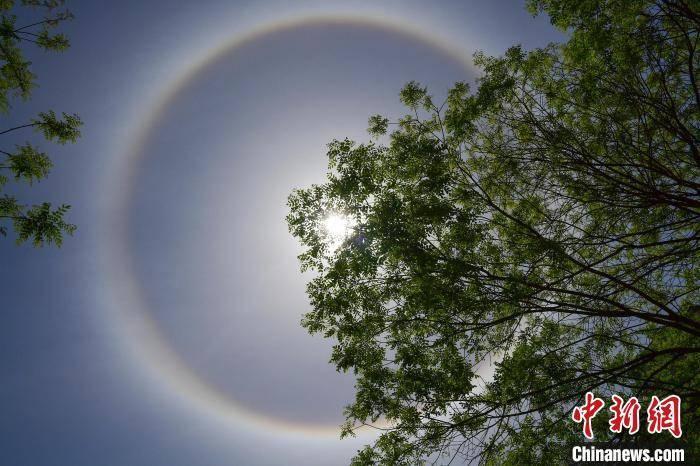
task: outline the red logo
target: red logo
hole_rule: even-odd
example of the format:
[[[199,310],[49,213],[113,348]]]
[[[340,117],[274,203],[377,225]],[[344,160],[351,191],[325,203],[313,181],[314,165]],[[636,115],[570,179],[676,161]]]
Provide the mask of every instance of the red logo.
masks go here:
[[[675,438],[680,438],[682,434],[680,409],[681,401],[680,397],[676,395],[671,395],[661,400],[656,396],[653,396],[650,404],[647,410],[647,417],[648,425],[647,429],[649,433],[659,433],[665,430],[669,431]]]
[[[613,404],[609,409],[614,413],[609,422],[611,432],[621,433],[623,428],[627,428],[630,434],[635,434],[639,429],[639,413],[641,405],[639,403],[637,397],[632,397],[625,404],[623,399],[616,395],[612,395]]]
[[[682,434],[681,421],[681,398],[676,395],[671,395],[661,400],[654,394],[647,409],[647,431],[651,434],[667,431],[676,438],[680,438]],[[612,413],[609,423],[610,432],[621,433],[623,429],[627,429],[630,434],[636,434],[640,428],[639,414],[641,409],[641,405],[636,397],[629,398],[626,402],[619,395],[612,395],[613,404],[609,408]],[[592,392],[586,392],[584,405],[574,407],[571,418],[578,423],[583,423],[582,429],[585,437],[593,440],[592,420],[605,405],[603,400],[595,397]]]
[[[592,420],[600,410],[604,407],[605,403],[602,399],[596,398],[592,392],[587,392],[585,396],[587,402],[581,407],[575,407],[572,413],[572,417],[575,422],[579,423],[583,421],[583,432],[585,437],[589,439],[593,439],[592,424]]]

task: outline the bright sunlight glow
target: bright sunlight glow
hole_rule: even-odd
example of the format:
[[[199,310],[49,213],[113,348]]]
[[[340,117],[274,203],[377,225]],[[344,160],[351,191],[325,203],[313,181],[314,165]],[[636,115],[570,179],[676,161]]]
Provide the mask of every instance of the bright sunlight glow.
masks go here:
[[[354,223],[351,219],[346,216],[335,214],[329,214],[323,221],[323,226],[331,248],[333,250],[338,248],[343,242],[346,239],[350,236]]]

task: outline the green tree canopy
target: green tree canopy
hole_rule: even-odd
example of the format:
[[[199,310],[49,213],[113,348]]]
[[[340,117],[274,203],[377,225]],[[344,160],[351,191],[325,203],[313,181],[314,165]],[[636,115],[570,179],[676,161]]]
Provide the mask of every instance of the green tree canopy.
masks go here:
[[[409,114],[395,122],[381,116],[370,117],[370,131],[380,142],[333,141],[329,146],[328,182],[292,193],[288,226],[305,248],[300,257],[302,268],[317,272],[307,288],[312,307],[302,323],[310,331],[336,340],[331,359],[338,368],[356,375],[356,399],[346,410],[345,435],[364,424],[382,424],[385,430],[376,443],[357,453],[356,464],[414,464],[441,456],[477,459],[483,464],[560,464],[570,459],[568,446],[583,442],[581,427],[571,421],[571,412],[589,390],[608,401],[611,395],[636,396],[645,405],[651,396],[681,395],[685,434],[679,441],[691,456],[698,454],[700,297],[698,257],[700,194],[698,47],[699,4],[682,0],[529,0],[530,11],[547,13],[553,24],[567,32],[567,42],[528,52],[514,46],[501,57],[474,56],[481,73],[476,89],[458,82],[442,104],[436,104],[423,86],[411,81],[400,93]],[[607,414],[595,418],[596,440],[649,442],[649,434],[613,434],[606,428]],[[351,233],[338,245],[323,222],[330,215],[346,216]]]
[[[72,18],[72,14],[63,8],[63,0],[24,0],[17,2],[10,0],[0,0],[0,112],[7,115],[11,112],[13,101],[30,99],[32,90],[37,86],[36,77],[31,70],[31,64],[25,56],[26,47],[36,47],[48,51],[63,51],[69,47],[69,41],[63,34],[53,32],[61,23]],[[76,227],[66,222],[63,217],[70,208],[67,204],[55,208],[48,202],[32,206],[26,206],[8,192],[10,182],[31,183],[41,180],[49,174],[52,162],[48,155],[37,145],[28,142],[10,147],[0,147],[0,235],[7,236],[10,224],[14,227],[18,244],[29,240],[36,246],[53,243],[60,246],[65,233],[72,234]],[[64,113],[60,116],[50,109],[27,122],[0,130],[0,134],[6,137],[19,131],[33,129],[40,133],[45,140],[62,144],[73,142],[80,136],[81,121],[78,116]],[[20,9],[24,18],[35,16],[33,20],[20,24],[17,19]]]

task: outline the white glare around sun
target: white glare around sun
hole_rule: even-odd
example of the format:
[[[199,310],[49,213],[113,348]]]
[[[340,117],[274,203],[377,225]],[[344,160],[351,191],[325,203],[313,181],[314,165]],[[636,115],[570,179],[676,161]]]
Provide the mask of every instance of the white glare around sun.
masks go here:
[[[337,249],[350,235],[354,226],[354,222],[349,217],[337,214],[329,214],[323,221],[323,226],[331,249]]]

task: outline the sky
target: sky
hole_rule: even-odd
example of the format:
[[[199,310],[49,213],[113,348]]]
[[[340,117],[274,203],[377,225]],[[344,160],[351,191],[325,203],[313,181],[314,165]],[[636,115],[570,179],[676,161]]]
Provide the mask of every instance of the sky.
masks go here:
[[[73,45],[61,55],[30,54],[40,85],[30,102],[18,103],[2,123],[10,126],[46,109],[78,113],[86,123],[77,145],[45,146],[56,164],[49,178],[29,188],[17,187],[11,191],[29,203],[47,201],[72,204],[69,220],[79,228],[60,248],[17,247],[11,239],[0,240],[0,465],[99,465],[342,465],[377,434],[367,430],[354,439],[338,440],[343,407],[353,400],[353,378],[327,364],[332,343],[308,334],[298,323],[309,306],[303,289],[310,276],[300,273],[296,256],[301,251],[285,227],[286,198],[292,189],[323,181],[326,171],[325,145],[335,138],[367,141],[367,117],[379,113],[395,119],[404,114],[397,92],[410,79],[423,83],[439,100],[455,81],[473,82],[478,75],[470,60],[476,50],[498,56],[515,43],[531,49],[561,38],[544,17],[532,18],[521,1],[260,1],[68,0],[76,19],[64,28]]]

